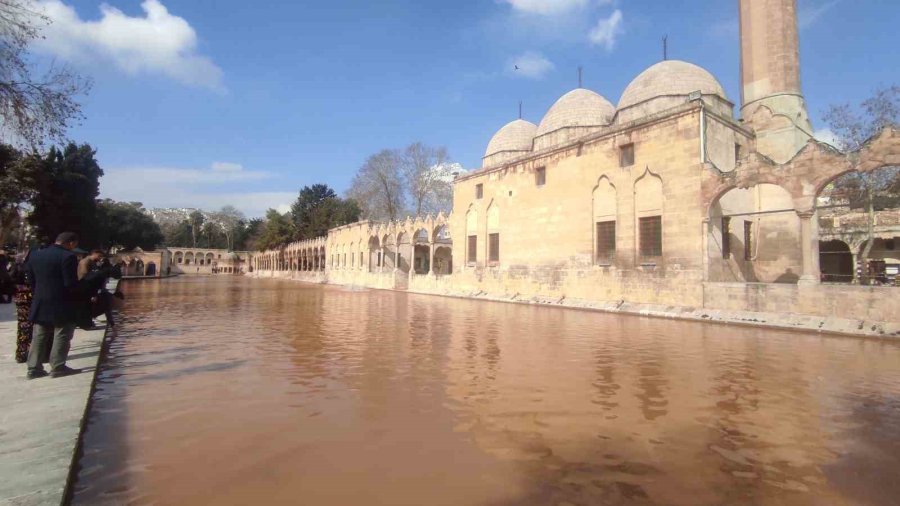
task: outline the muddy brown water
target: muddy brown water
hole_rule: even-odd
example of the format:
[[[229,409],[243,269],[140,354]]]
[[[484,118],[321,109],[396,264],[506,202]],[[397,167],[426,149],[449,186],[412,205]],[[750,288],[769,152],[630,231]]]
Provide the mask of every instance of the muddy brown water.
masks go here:
[[[122,504],[485,505],[636,504],[711,505],[727,504],[822,505],[896,504],[900,495],[900,346],[893,342],[674,321],[381,291],[365,291],[240,277],[211,279],[191,278],[129,283],[121,322],[100,373],[75,484],[74,504]]]

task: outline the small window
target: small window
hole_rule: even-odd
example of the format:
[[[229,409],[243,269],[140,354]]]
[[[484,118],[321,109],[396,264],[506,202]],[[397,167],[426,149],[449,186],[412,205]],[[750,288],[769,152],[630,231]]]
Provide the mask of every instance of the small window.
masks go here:
[[[646,257],[658,257],[662,255],[661,218],[661,216],[639,218],[639,229],[640,251],[641,256]]]
[[[620,146],[620,167],[629,167],[634,165],[635,159],[635,148],[634,143]]]
[[[752,226],[753,225],[752,221],[744,221],[744,259],[747,261],[751,261],[753,258],[752,250],[753,252],[752,243],[753,241]]]
[[[722,259],[729,259],[731,255],[730,224],[730,217],[722,217],[721,226],[721,239]]]
[[[597,250],[596,259],[600,262],[606,262],[614,259],[616,250],[616,222],[614,221],[596,222],[597,244]]]
[[[741,159],[742,153],[742,148],[740,144],[735,143],[735,161],[739,161]]]
[[[468,237],[468,246],[467,263],[475,263],[477,260],[477,236],[472,235]]]
[[[893,239],[889,239],[885,240],[884,245],[885,243],[885,249],[891,251],[895,250],[896,246],[896,239],[891,238]]]
[[[535,174],[535,180],[536,186],[544,186],[546,183],[546,167],[541,167],[536,169]]]
[[[476,195],[476,199],[482,199],[483,197],[483,184],[477,184],[475,188]]]
[[[489,239],[489,261],[494,263],[499,262],[500,233],[492,233],[488,235]]]

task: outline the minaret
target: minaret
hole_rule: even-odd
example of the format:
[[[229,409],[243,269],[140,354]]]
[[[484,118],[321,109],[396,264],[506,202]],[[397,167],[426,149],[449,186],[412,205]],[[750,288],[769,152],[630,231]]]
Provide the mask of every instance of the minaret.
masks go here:
[[[799,48],[796,0],[739,0],[740,23],[742,99],[741,112],[743,119],[757,133],[757,150],[779,163],[787,162],[812,138],[812,130],[800,84]]]

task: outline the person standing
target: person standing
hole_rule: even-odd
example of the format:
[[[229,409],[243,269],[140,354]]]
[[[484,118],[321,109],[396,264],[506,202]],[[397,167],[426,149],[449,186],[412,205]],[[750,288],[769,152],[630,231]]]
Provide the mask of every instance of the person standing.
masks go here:
[[[27,253],[17,256],[12,276],[15,284],[15,294],[14,298],[16,307],[17,321],[17,332],[15,358],[18,363],[26,363],[32,339],[33,325],[29,320],[32,296],[32,290],[25,271],[25,267],[31,253],[30,249]]]
[[[34,325],[33,339],[29,350],[27,363],[28,367],[27,378],[34,379],[48,375],[42,366],[41,359],[49,340],[53,339],[50,355],[51,377],[57,378],[81,372],[67,366],[66,361],[76,324],[78,303],[77,294],[78,280],[77,275],[78,261],[72,250],[78,246],[78,236],[71,232],[64,232],[58,236],[54,245],[32,253],[26,266],[33,293],[29,319]]]
[[[104,256],[104,251],[97,249],[91,251],[89,255],[80,260],[78,264],[77,276],[79,280],[83,279],[88,273],[98,269],[98,263]]]
[[[0,303],[11,303],[15,292],[15,287],[11,276],[9,272],[9,258],[5,251],[0,251]]]
[[[97,327],[92,318],[92,306],[97,300],[99,289],[95,290],[86,289],[89,283],[85,283],[85,279],[89,274],[98,270],[98,263],[104,256],[104,251],[97,249],[93,250],[78,262],[77,278],[80,282],[79,289],[79,295],[82,300],[78,303],[77,327],[86,330],[92,330]]]

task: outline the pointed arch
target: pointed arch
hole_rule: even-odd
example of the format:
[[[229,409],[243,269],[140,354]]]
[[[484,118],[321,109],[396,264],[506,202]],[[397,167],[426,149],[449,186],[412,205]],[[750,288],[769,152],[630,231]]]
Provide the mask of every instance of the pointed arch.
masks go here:
[[[654,173],[647,167],[644,172],[634,183],[635,225],[637,232],[637,239],[636,250],[640,258],[651,260],[663,256],[663,229],[664,204],[663,181],[659,175]]]

